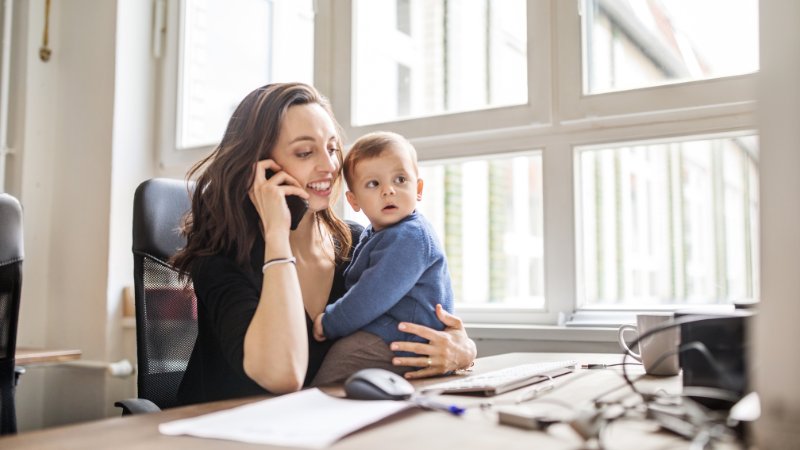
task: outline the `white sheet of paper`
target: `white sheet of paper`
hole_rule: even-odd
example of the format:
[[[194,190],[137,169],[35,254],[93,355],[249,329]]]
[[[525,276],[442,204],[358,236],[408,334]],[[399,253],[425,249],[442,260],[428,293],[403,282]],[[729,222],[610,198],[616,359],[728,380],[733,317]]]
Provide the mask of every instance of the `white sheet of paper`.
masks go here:
[[[190,435],[199,437],[225,439],[251,443],[311,448],[325,448],[350,433],[413,405],[409,402],[399,401],[363,401],[338,398],[330,396],[317,389],[309,389],[298,392],[226,410],[195,417],[159,424],[159,432],[168,435]]]

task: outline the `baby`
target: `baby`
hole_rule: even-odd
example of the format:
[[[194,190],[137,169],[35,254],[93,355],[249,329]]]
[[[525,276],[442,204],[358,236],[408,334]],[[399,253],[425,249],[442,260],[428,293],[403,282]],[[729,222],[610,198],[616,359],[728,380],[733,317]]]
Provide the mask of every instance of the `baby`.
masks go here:
[[[353,253],[352,261],[344,273],[347,293],[314,319],[314,338],[320,340],[341,338],[333,345],[312,384],[319,385],[339,382],[361,368],[378,367],[402,374],[415,368],[392,366],[393,354],[388,345],[394,341],[414,341],[426,343],[422,338],[398,331],[399,322],[412,322],[438,330],[445,328],[436,316],[436,305],[440,304],[450,313],[453,309],[453,296],[445,255],[428,221],[416,211],[416,204],[421,198],[424,183],[418,176],[416,151],[406,139],[395,133],[377,132],[363,136],[355,142],[344,161],[344,174],[348,187],[346,198],[355,211],[363,211],[370,221]],[[420,367],[431,359],[420,356]],[[397,352],[401,356],[417,356],[412,353]]]

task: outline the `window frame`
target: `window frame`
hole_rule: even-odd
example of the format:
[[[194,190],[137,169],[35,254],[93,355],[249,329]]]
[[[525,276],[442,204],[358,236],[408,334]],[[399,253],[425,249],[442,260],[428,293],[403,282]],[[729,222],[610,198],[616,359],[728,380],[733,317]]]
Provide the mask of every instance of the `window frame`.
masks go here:
[[[655,111],[679,111],[686,113],[693,109],[699,109],[712,115],[736,107],[750,108],[755,100],[756,78],[753,74],[747,74],[682,82],[668,82],[661,85],[593,94],[583,94],[583,39],[582,32],[583,0],[573,2],[555,2],[558,39],[558,47],[555,51],[561,76],[558,84],[560,120],[580,122],[592,117],[610,117],[640,114],[649,114]]]
[[[528,37],[528,79],[529,103],[522,107],[511,107],[357,126],[349,124],[352,93],[349,85],[351,76],[352,0],[340,1],[330,17],[329,28],[345,31],[329,40],[328,59],[338,62],[326,85],[336,115],[349,137],[386,128],[406,135],[416,147],[421,161],[437,161],[536,150],[543,152],[545,310],[459,305],[458,312],[465,321],[475,323],[554,325],[586,322],[616,324],[629,319],[638,308],[632,305],[610,310],[583,306],[579,294],[580,275],[577,219],[576,170],[577,147],[631,141],[682,139],[693,136],[748,132],[756,129],[755,108],[756,74],[668,84],[623,91],[583,95],[581,5],[579,1],[531,0],[527,1]]]
[[[317,19],[328,20],[329,24],[324,25],[327,29],[317,31],[328,32],[332,29],[340,31],[336,33],[329,33],[329,61],[336,61],[326,91],[331,101],[334,113],[342,125],[346,135],[350,137],[384,129],[391,123],[392,130],[411,139],[437,136],[444,134],[462,134],[476,130],[485,131],[507,128],[545,125],[551,121],[547,105],[551,104],[550,90],[545,88],[548,83],[536,83],[535,80],[546,80],[550,77],[547,68],[550,57],[550,23],[546,18],[550,15],[551,5],[549,0],[528,0],[526,10],[528,29],[527,49],[528,59],[527,65],[528,99],[526,104],[472,111],[440,114],[417,118],[405,118],[396,121],[365,125],[352,125],[350,121],[353,95],[350,82],[352,78],[353,0],[335,0],[336,8],[331,7],[332,0],[319,0],[320,13]],[[533,34],[529,24],[533,24]]]
[[[330,98],[336,116],[345,131],[348,144],[361,134],[377,130],[391,130],[407,136],[417,149],[420,161],[434,161],[535,151],[542,153],[545,310],[458,306],[458,313],[467,323],[491,323],[515,325],[614,324],[629,320],[633,312],[646,309],[631,305],[610,311],[582,307],[579,297],[578,207],[576,196],[578,147],[607,145],[619,142],[681,140],[688,137],[757,131],[756,112],[756,89],[757,73],[590,95],[583,95],[582,68],[581,1],[527,0],[528,38],[528,103],[523,105],[358,126],[350,125],[351,79],[352,0],[316,0],[315,5],[315,28],[314,83],[321,92]],[[177,87],[178,2],[183,0],[167,0],[172,29],[168,29],[161,74],[161,108],[156,118],[159,125],[159,169],[164,174],[182,176],[189,165],[208,153],[210,147],[175,150],[175,95]]]
[[[629,146],[674,144],[688,142],[723,139],[733,139],[738,137],[757,136],[757,131],[754,127],[734,131],[730,130],[714,133],[709,133],[694,135],[683,135],[676,137],[645,139],[576,146],[574,150],[575,160],[575,175],[581,174],[581,161],[580,157],[583,152],[590,152],[600,149],[612,149]],[[576,300],[576,312],[591,313],[590,316],[595,317],[605,314],[610,316],[614,313],[625,311],[674,311],[678,309],[689,309],[698,307],[711,310],[722,309],[730,309],[730,305],[724,304],[706,304],[702,305],[682,304],[640,305],[636,308],[600,304],[588,305],[582,283],[585,274],[582,267],[576,266],[577,289]],[[582,227],[584,222],[582,218],[581,198],[576,197],[574,206],[575,212],[575,226],[576,262],[581,259],[583,232]],[[580,176],[575,176],[574,184],[576,192],[580,190]],[[754,302],[757,299],[745,297],[740,300],[744,303]],[[585,319],[589,315],[585,315],[580,320]]]
[[[180,105],[178,100],[183,72],[180,55],[180,50],[183,45],[183,30],[185,26],[185,0],[165,0],[166,17],[163,25],[166,29],[158,74],[159,80],[159,108],[156,115],[158,156],[157,158],[158,170],[161,175],[176,176],[183,176],[187,168],[213,150],[214,145],[191,147],[180,149],[177,144],[178,137],[180,133],[178,117]]]

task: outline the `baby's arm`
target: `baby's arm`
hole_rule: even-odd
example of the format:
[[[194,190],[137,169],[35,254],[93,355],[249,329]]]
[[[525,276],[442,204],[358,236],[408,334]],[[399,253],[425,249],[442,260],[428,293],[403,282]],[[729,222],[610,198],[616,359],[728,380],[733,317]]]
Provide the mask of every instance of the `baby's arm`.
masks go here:
[[[325,313],[320,313],[314,320],[313,329],[313,333],[314,339],[320,342],[325,341],[326,339],[323,326],[322,319]]]
[[[362,254],[357,258],[369,258],[369,266],[363,272],[358,280],[340,299],[326,307],[324,321],[325,336],[332,339],[351,334],[362,328],[385,313],[398,303],[414,286],[427,267],[429,248],[426,238],[416,229],[387,229],[368,255]]]

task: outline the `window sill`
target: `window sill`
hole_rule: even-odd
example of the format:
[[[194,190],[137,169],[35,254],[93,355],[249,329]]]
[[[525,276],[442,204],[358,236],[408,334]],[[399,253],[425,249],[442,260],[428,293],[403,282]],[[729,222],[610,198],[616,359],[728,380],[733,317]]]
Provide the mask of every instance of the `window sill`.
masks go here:
[[[470,338],[477,340],[493,340],[497,339],[508,340],[519,340],[573,342],[617,342],[617,327],[593,327],[542,325],[481,324],[466,324],[466,328]]]

